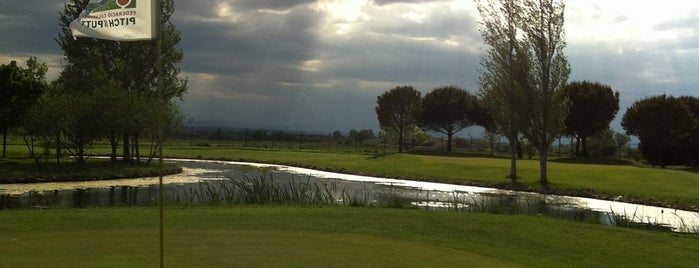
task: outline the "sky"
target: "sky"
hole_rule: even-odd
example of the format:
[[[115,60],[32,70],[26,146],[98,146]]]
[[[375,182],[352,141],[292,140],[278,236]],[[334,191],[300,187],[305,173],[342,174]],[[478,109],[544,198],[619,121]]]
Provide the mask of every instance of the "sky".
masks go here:
[[[377,96],[397,86],[410,85],[424,94],[438,87],[454,85],[474,93],[478,91],[478,79],[481,68],[479,61],[486,48],[479,33],[479,17],[472,0],[176,0],[173,21],[182,38],[178,46],[186,53],[181,65],[181,75],[189,80],[189,89],[180,106],[194,124],[249,128],[268,128],[326,133],[336,130],[346,132],[352,129],[379,129],[375,111]],[[699,96],[699,2],[692,0],[641,1],[625,0],[567,0],[565,15],[566,54],[572,70],[569,81],[586,80],[607,84],[620,93],[620,110],[611,127],[621,132],[620,118],[629,106],[642,98],[664,94]],[[0,0],[0,63],[23,62],[31,55],[49,66],[48,80],[54,80],[60,72],[63,59],[61,50],[55,41],[59,33],[58,18],[65,2],[60,0]]]

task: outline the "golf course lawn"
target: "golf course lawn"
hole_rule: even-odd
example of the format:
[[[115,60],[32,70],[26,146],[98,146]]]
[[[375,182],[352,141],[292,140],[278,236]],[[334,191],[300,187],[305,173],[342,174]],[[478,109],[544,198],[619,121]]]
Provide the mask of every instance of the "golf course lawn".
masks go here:
[[[698,236],[629,229],[528,216],[513,216],[404,209],[328,207],[259,206],[255,207],[170,207],[165,210],[165,266],[170,267],[514,267],[523,266],[546,267],[600,267],[694,267],[699,261],[699,240]],[[12,210],[0,212],[0,267],[156,267],[159,259],[158,209],[151,207],[135,208],[52,209],[48,210]]]
[[[355,208],[330,206],[301,207],[297,206],[193,207],[172,206],[165,209],[165,266],[170,267],[520,267],[695,267],[699,260],[699,235],[682,234],[615,227],[533,216],[520,216],[366,207]],[[0,210],[0,267],[157,267],[159,263],[159,221],[157,207],[122,208]],[[227,148],[177,145],[165,147],[165,156],[175,158],[197,158],[286,164],[348,173],[409,179],[498,186],[508,182],[509,160],[501,158],[399,154],[386,155],[331,152]],[[593,191],[602,195],[655,200],[699,208],[699,173],[690,169],[663,169],[622,164],[589,164],[555,160],[548,163],[550,185],[554,190]],[[54,174],[50,167],[34,172],[32,165],[12,158],[1,163],[3,167],[20,167],[0,170],[0,176],[31,177],[41,172]],[[538,160],[522,160],[518,162],[519,184],[538,189]],[[79,170],[87,176],[96,176],[89,171]],[[59,171],[67,166],[62,164],[53,168]]]

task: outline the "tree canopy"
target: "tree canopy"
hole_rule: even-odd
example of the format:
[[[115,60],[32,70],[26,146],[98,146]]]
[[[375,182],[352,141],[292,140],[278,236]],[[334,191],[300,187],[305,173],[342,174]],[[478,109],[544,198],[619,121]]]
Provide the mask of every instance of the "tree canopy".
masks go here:
[[[684,97],[676,98],[671,96],[661,95],[640,100],[628,108],[622,119],[622,126],[628,134],[637,136],[640,141],[639,149],[644,158],[649,164],[664,167],[668,165],[675,165],[679,164],[694,165],[699,164],[699,154],[697,150],[699,146],[699,113],[699,99],[692,97]]]
[[[44,78],[48,68],[44,63],[39,64],[35,57],[30,57],[26,63],[27,67],[25,68],[18,66],[16,61],[12,61],[8,64],[0,65],[0,131],[3,136],[3,142],[2,157],[6,157],[6,137],[9,129],[17,126],[21,124],[22,120],[47,86]]]
[[[109,123],[100,127],[100,137],[107,137],[112,147],[112,160],[115,161],[118,143],[122,142],[124,161],[131,162],[134,158],[140,160],[139,140],[145,137],[151,137],[155,131],[152,126],[163,123],[173,118],[181,118],[171,100],[183,97],[187,90],[187,81],[179,77],[180,70],[178,66],[184,55],[183,51],[175,46],[180,42],[180,34],[170,20],[174,10],[174,0],[161,0],[161,28],[159,40],[123,42],[85,38],[73,38],[69,25],[85,8],[90,0],[69,0],[60,14],[61,32],[56,40],[62,49],[67,62],[56,87],[62,94],[75,95],[77,100],[84,96],[110,96],[111,101],[101,104],[101,108],[106,111],[100,119]],[[167,113],[159,119],[158,114],[153,108],[164,102]],[[162,86],[162,99],[158,99],[157,91],[159,82]],[[162,59],[158,66],[158,58]]]
[[[406,147],[405,144],[408,133],[417,126],[418,119],[422,110],[421,93],[416,90],[411,86],[400,86],[390,90],[377,97],[377,105],[375,109],[381,129],[388,133],[396,133],[399,147],[399,152],[403,152]]]
[[[569,112],[565,122],[566,129],[563,133],[573,136],[577,138],[576,149],[576,155],[588,157],[587,138],[602,131],[607,130],[611,121],[614,119],[619,109],[619,92],[614,92],[610,86],[596,82],[582,81],[575,81],[568,84],[564,89],[564,93],[569,103]],[[578,151],[580,143],[582,146],[582,152]]]
[[[448,86],[435,89],[425,95],[422,101],[422,112],[420,118],[419,125],[423,128],[430,130],[439,132],[447,135],[447,151],[451,153],[453,135],[465,128],[476,124],[479,117],[476,113],[482,112],[478,108],[477,100],[475,96],[460,88],[453,86]]]

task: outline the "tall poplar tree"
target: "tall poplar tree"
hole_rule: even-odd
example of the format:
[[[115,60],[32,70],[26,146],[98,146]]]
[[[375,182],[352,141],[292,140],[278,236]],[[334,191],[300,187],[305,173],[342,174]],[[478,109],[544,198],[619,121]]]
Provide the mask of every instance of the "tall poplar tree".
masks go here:
[[[524,5],[524,15],[521,26],[524,32],[523,38],[531,58],[531,67],[528,80],[531,84],[531,88],[526,97],[528,104],[529,120],[523,130],[524,135],[530,143],[536,147],[539,153],[540,169],[540,182],[542,187],[548,188],[547,167],[548,150],[555,139],[562,133],[566,116],[568,112],[568,106],[563,90],[567,82],[571,70],[563,50],[566,45],[564,34],[564,16],[565,4],[563,0],[525,0]]]
[[[486,54],[482,57],[481,64],[484,68],[481,74],[481,94],[500,132],[506,136],[511,146],[511,170],[510,175],[512,182],[516,182],[516,150],[520,133],[539,150],[540,170],[540,179],[542,187],[548,187],[546,162],[550,145],[557,136],[562,132],[568,108],[562,90],[567,81],[570,70],[567,60],[563,52],[565,45],[563,24],[565,5],[562,0],[477,0],[482,25],[481,34],[489,48]]]
[[[529,60],[526,45],[520,37],[522,33],[521,29],[522,19],[521,15],[523,8],[521,0],[478,0],[477,4],[481,19],[482,26],[480,30],[488,49],[485,55],[481,57],[482,68],[480,79],[480,94],[482,98],[482,102],[495,122],[497,132],[501,133],[507,138],[510,145],[510,178],[512,183],[516,183],[517,178],[516,165],[519,136],[527,119],[524,109],[527,105],[524,97],[528,87]]]

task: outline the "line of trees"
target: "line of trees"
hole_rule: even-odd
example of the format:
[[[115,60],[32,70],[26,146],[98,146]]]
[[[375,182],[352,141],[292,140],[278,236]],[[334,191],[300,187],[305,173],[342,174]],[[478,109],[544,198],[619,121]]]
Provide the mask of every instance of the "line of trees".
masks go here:
[[[382,134],[389,141],[397,141],[400,153],[404,151],[412,139],[420,135],[422,130],[435,131],[447,135],[447,151],[451,153],[453,135],[467,127],[475,125],[486,125],[489,118],[484,108],[480,106],[476,97],[465,90],[454,86],[449,86],[437,88],[426,94],[423,99],[420,92],[409,86],[399,86],[384,93],[377,97],[376,111]]]
[[[609,124],[619,111],[619,92],[614,92],[611,87],[597,82],[581,81],[568,82],[570,67],[563,51],[566,45],[564,34],[564,17],[565,3],[561,0],[478,0],[477,5],[481,18],[481,33],[488,48],[481,60],[480,88],[477,97],[455,87],[437,88],[422,98],[420,93],[409,86],[396,87],[378,97],[376,110],[381,129],[387,133],[396,133],[400,153],[405,148],[404,141],[412,129],[418,126],[423,129],[440,132],[447,135],[449,152],[453,134],[466,127],[476,124],[484,127],[492,149],[501,135],[508,140],[510,147],[510,178],[512,183],[517,183],[516,160],[521,153],[523,141],[527,147],[537,149],[540,166],[540,182],[542,187],[548,188],[547,167],[548,153],[554,141],[565,134],[576,139],[575,156],[589,157],[588,139],[594,141],[596,155],[608,155],[621,144],[628,143],[628,136],[609,131]]]
[[[46,70],[45,64],[38,64],[35,58],[29,58],[27,70],[14,71],[28,77],[28,82],[23,84],[26,89],[12,98],[3,98],[3,110],[7,107],[23,107],[22,114],[14,110],[7,113],[14,121],[2,120],[6,117],[4,111],[0,116],[0,128],[4,135],[9,127],[15,127],[24,138],[32,156],[39,162],[47,159],[51,149],[55,149],[56,160],[60,161],[63,149],[69,151],[79,163],[84,164],[89,150],[98,139],[107,139],[111,147],[111,161],[116,164],[119,144],[122,149],[123,162],[140,163],[144,155],[149,163],[158,149],[156,140],[158,125],[162,124],[166,137],[184,125],[184,118],[174,100],[181,99],[187,91],[187,81],[180,78],[178,64],[185,54],[175,46],[180,40],[180,34],[169,20],[174,11],[174,0],[164,0],[161,4],[162,10],[160,40],[131,42],[120,42],[87,38],[73,38],[69,25],[85,8],[90,0],[69,0],[60,14],[59,22],[61,29],[56,40],[63,51],[66,63],[58,79],[50,83],[43,81]],[[143,154],[140,143],[146,139],[148,151]],[[18,91],[3,85],[1,93]],[[157,85],[162,84],[162,99],[158,99]],[[7,68],[3,65],[2,70],[16,68],[16,63],[11,63]],[[1,77],[0,83],[14,80]],[[157,66],[158,56],[162,59],[161,66]],[[158,107],[163,102],[162,109]]]

